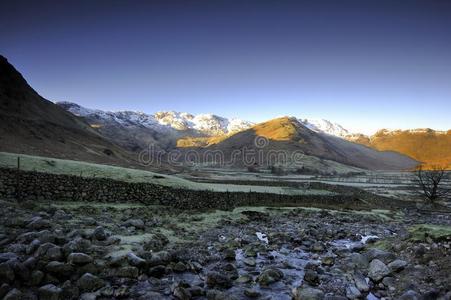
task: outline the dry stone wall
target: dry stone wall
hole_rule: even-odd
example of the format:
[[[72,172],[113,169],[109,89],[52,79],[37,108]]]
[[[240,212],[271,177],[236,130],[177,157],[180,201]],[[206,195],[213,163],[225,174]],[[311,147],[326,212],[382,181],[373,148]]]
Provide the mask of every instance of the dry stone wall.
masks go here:
[[[0,168],[0,198],[12,200],[71,201],[104,202],[139,202],[151,205],[152,204],[168,205],[183,209],[207,209],[211,208],[230,209],[239,206],[255,205],[335,207],[368,208],[369,204],[356,198],[352,195],[280,195],[267,193],[245,192],[224,192],[202,191],[183,189],[178,189],[147,183],[131,183],[102,178],[91,178],[75,176],[23,171],[12,169]]]

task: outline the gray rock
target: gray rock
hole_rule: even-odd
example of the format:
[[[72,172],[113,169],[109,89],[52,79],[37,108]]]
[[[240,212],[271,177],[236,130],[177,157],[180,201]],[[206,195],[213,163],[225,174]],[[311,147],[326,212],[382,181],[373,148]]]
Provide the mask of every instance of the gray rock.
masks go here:
[[[55,286],[56,285],[50,284],[48,284],[43,286],[38,289],[39,299],[42,300],[58,300],[60,297],[62,293],[62,289]]]
[[[64,263],[56,261],[52,261],[48,263],[45,268],[47,272],[51,273],[54,275],[62,276],[64,277],[69,276],[73,273],[73,269],[71,265]]]
[[[21,255],[19,254],[25,254],[26,252],[27,246],[23,244],[19,243],[15,243],[8,245],[5,250],[14,253]]]
[[[31,219],[31,221],[27,224],[27,228],[35,230],[39,230],[44,229],[51,227],[51,225],[49,221],[40,217],[35,217]]]
[[[370,288],[364,276],[360,273],[355,273],[353,276],[355,284],[355,285],[360,292],[367,292],[371,289]]]
[[[166,273],[166,267],[163,265],[156,265],[158,266],[151,267],[148,271],[148,275],[152,277],[159,278],[163,277]]]
[[[96,300],[97,298],[97,294],[95,293],[84,293],[81,295],[80,296],[79,300]]]
[[[366,256],[363,255],[359,253],[352,253],[346,258],[346,262],[348,266],[348,270],[349,268],[351,270],[355,268],[360,269],[364,269],[368,268],[369,262]]]
[[[225,249],[223,252],[223,256],[225,260],[235,260],[235,251],[232,249]]]
[[[373,249],[369,249],[365,254],[365,255],[368,259],[368,261],[373,261],[371,260],[377,259],[387,264],[391,262],[396,259],[396,257],[393,253],[383,250],[376,248],[371,248]]]
[[[22,300],[23,298],[23,293],[19,290],[15,288],[10,291],[4,296],[3,300]]]
[[[15,275],[14,270],[11,263],[7,262],[5,262],[0,264],[0,281],[3,282],[11,282],[15,279]]]
[[[183,263],[182,262],[178,262],[174,265],[173,269],[174,271],[179,273],[184,272],[187,270],[187,266]]]
[[[26,254],[30,255],[36,251],[42,243],[40,240],[36,239],[35,239],[27,246],[26,250]]]
[[[244,295],[250,298],[257,298],[261,296],[261,293],[253,289],[245,289],[244,291]]]
[[[84,275],[80,277],[77,284],[81,292],[90,292],[99,289],[105,285],[104,281],[96,276],[93,275],[89,273],[85,273]]]
[[[84,253],[89,252],[89,251],[91,247],[91,242],[88,240],[81,237],[77,237],[70,241],[63,246],[63,250],[66,255],[70,255],[69,254],[74,252],[79,253]]]
[[[35,253],[35,257],[39,257],[41,259],[49,261],[61,261],[63,257],[63,253],[61,247],[55,245],[51,243],[45,243],[41,245],[38,248]]]
[[[390,270],[389,269],[383,262],[378,259],[373,259],[370,264],[368,272],[368,277],[372,279],[374,282],[378,282],[390,274]]]
[[[406,261],[398,259],[396,259],[387,265],[391,272],[398,272],[404,269],[408,264]]]
[[[264,286],[267,286],[282,279],[284,276],[283,272],[276,268],[269,268],[265,270],[257,277],[257,281],[260,285]]]
[[[28,257],[23,263],[23,264],[27,269],[32,270],[35,268],[38,262],[38,260],[34,257]]]
[[[173,295],[176,299],[183,300],[189,300],[191,299],[191,295],[189,291],[183,287],[179,286],[178,286],[174,288]]]
[[[156,233],[152,238],[151,240],[145,242],[143,246],[144,250],[149,251],[161,251],[164,247],[166,245],[169,243],[169,239],[164,235],[160,233]]]
[[[382,281],[382,284],[387,287],[391,287],[395,286],[395,278],[393,277],[384,277]]]
[[[132,252],[131,252],[127,254],[127,259],[128,263],[132,266],[139,267],[145,267],[147,263],[146,264],[146,260],[138,256]]]
[[[38,270],[36,270],[32,272],[30,278],[30,285],[33,286],[39,286],[42,281],[45,275],[42,271]]]
[[[335,262],[335,258],[334,257],[329,255],[330,256],[326,256],[321,259],[321,263],[326,266],[332,266],[334,263]]]
[[[244,259],[243,262],[246,265],[251,267],[255,267],[256,265],[256,260],[252,257],[248,257]]]
[[[292,290],[293,298],[293,300],[320,300],[324,299],[324,294],[321,290],[309,287],[299,287]]]
[[[421,298],[421,296],[416,292],[412,290],[409,290],[402,294],[399,298],[399,300],[420,300]]]
[[[319,279],[318,274],[316,271],[309,269],[307,269],[306,271],[305,269],[304,280],[305,281],[311,285],[315,286],[319,284]]]
[[[61,285],[62,291],[61,299],[77,299],[79,295],[79,288],[73,284],[72,283],[70,280],[67,280]]]
[[[201,287],[197,286],[193,286],[186,289],[190,292],[190,293],[192,297],[199,297],[205,295],[205,292]]]
[[[114,274],[115,274],[115,276],[123,278],[137,278],[139,274],[139,269],[135,267],[131,266],[126,266],[124,267],[118,268]]]
[[[206,274],[206,284],[210,287],[229,288],[232,286],[232,281],[226,275],[216,272],[213,271]]]
[[[132,226],[138,229],[143,229],[145,228],[145,224],[143,220],[139,219],[130,219],[126,221],[125,221],[123,225],[126,227],[130,227]]]
[[[18,255],[12,252],[6,252],[4,253],[0,253],[0,263],[2,263],[13,259],[17,259]]]
[[[84,253],[78,252],[74,252],[76,253],[71,253],[68,257],[68,262],[75,265],[84,265],[92,262],[93,260],[94,259],[90,256]]]
[[[311,246],[311,250],[315,252],[323,252],[325,249],[325,247],[323,243],[318,241],[316,242]]]
[[[0,298],[3,299],[3,298],[11,288],[9,284],[5,283],[4,283],[0,285]]]
[[[349,299],[357,299],[361,298],[362,295],[358,288],[354,285],[348,285],[346,288],[346,297]]]
[[[99,241],[101,241],[106,240],[108,236],[107,235],[103,227],[102,226],[97,226],[93,232],[93,238]]]

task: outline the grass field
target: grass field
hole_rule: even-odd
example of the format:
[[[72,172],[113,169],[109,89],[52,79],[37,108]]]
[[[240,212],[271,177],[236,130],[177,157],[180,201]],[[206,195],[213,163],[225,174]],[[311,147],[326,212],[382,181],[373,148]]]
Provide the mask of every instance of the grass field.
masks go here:
[[[68,160],[18,154],[0,152],[0,167],[7,168],[17,168],[17,158],[20,157],[20,169],[26,171],[35,171],[56,174],[73,175],[91,178],[107,178],[115,180],[135,183],[140,182],[149,183],[178,188],[201,190],[209,190],[221,192],[250,192],[248,191],[263,193],[286,194],[296,195],[313,194],[333,194],[325,190],[303,189],[298,189],[286,187],[246,185],[221,184],[213,183],[203,183],[195,182],[175,176],[161,174],[149,171],[133,169],[104,165]]]

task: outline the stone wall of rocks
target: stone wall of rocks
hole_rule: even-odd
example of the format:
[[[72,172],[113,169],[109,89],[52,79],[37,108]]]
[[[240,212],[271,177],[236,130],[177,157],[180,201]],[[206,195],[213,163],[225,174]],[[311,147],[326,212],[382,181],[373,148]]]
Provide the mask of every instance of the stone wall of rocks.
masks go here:
[[[157,204],[168,205],[183,209],[205,209],[210,208],[229,209],[239,206],[253,205],[278,206],[301,206],[367,208],[371,206],[368,202],[362,201],[353,195],[290,195],[249,192],[223,192],[201,191],[182,189],[176,189],[148,183],[130,183],[102,178],[92,178],[36,172],[28,172],[11,169],[0,168],[0,198],[13,200],[72,201],[107,202],[139,202],[147,204]]]

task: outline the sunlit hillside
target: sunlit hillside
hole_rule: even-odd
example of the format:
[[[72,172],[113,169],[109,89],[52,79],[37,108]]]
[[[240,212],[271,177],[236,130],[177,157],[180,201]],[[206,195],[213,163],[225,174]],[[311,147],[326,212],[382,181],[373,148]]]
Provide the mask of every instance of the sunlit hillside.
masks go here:
[[[370,137],[369,145],[374,148],[381,151],[388,150],[395,151],[409,156],[424,163],[425,167],[430,167],[434,165],[438,165],[449,168],[451,167],[451,130],[446,131],[436,131],[429,129],[420,129],[422,130],[391,131],[383,130],[379,131],[374,135]]]

